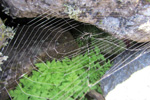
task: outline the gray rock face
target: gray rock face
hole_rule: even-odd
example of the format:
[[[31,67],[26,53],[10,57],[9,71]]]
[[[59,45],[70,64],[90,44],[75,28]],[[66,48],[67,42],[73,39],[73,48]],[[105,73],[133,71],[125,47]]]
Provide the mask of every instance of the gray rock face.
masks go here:
[[[114,89],[108,93],[106,97],[105,96],[105,100],[150,100],[150,94],[149,96],[150,90],[150,66],[146,66],[146,67],[132,74],[130,78],[129,78],[124,82],[116,86],[115,89]]]
[[[150,53],[148,51],[142,52],[144,51],[137,51],[139,52],[133,51],[125,51],[125,52],[118,56],[115,60],[113,65],[110,70],[106,72],[106,73],[102,79],[101,82],[101,86],[105,97],[113,88],[114,90],[115,86],[129,78],[133,73],[149,65],[150,65],[150,55],[149,57]]]
[[[6,13],[14,17],[26,17],[28,18],[35,17],[39,16],[48,18],[52,17],[63,18],[69,18],[77,20],[85,23],[89,23],[94,25],[101,29],[102,29],[119,38],[125,38],[131,40],[133,40],[139,42],[145,42],[150,41],[150,29],[146,28],[150,26],[150,21],[149,23],[150,15],[150,4],[148,1],[144,0],[101,0],[103,1],[95,0],[2,0],[1,3],[4,8],[5,13]]]

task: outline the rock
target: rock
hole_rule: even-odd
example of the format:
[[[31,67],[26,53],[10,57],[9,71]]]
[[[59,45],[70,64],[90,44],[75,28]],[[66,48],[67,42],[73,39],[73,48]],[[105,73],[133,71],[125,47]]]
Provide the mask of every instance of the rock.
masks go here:
[[[146,27],[150,27],[149,21],[150,17],[150,4],[148,1],[144,0],[106,0],[102,1],[96,0],[48,0],[3,0],[1,1],[0,1],[2,6],[4,7],[4,11],[5,13],[14,17],[25,18],[23,17],[31,18],[39,16],[40,17],[44,17],[49,18],[53,17],[62,18],[69,18],[74,19],[81,22],[88,23],[89,23],[98,27],[99,28],[104,30],[117,37],[122,39],[123,38],[139,42],[145,42],[150,41],[150,29]]]
[[[103,96],[99,93],[94,90],[89,90],[91,91],[87,93],[89,96],[97,100],[105,100]]]
[[[140,51],[125,51],[125,52],[121,54],[115,59],[114,64],[109,71],[106,72],[102,79],[100,83],[101,83],[101,85],[103,92],[104,96],[106,97],[110,92],[111,91],[115,90],[115,87],[119,85],[119,84],[123,84],[128,78],[130,78],[131,75],[137,71],[142,69],[145,68],[145,67],[150,65],[149,59],[150,61],[150,56],[149,56],[150,54],[148,50],[142,50]],[[115,95],[117,96],[120,91],[117,91],[119,92]],[[135,84],[137,87],[138,89],[138,87],[135,82],[134,86]],[[114,99],[108,99],[109,100],[114,100]],[[131,99],[125,99],[128,100],[133,100]],[[116,100],[120,100],[119,99],[115,99]],[[124,99],[120,99],[121,100],[122,100]],[[135,98],[134,100],[136,100]]]
[[[124,82],[116,86],[116,88],[114,90],[110,91],[106,97],[106,100],[150,100],[150,94],[149,96],[150,90],[150,66],[146,66],[146,67],[138,71],[131,75],[131,77]]]
[[[1,48],[7,45],[8,44],[8,40],[5,39],[12,39],[14,37],[15,33],[13,29],[9,27],[6,27],[0,17],[0,48]]]
[[[15,34],[15,33],[12,28],[8,27],[6,27],[1,19],[0,17],[0,50],[1,48],[0,55],[0,73],[2,70],[1,65],[4,64],[2,63],[8,59],[8,56],[3,55],[2,51],[1,53],[3,47],[4,47],[8,44],[8,40],[13,38]]]

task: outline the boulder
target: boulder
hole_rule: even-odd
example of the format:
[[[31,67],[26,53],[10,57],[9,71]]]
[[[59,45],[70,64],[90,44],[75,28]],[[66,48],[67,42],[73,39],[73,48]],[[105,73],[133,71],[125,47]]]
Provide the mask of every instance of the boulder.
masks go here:
[[[0,1],[2,6],[5,7],[3,11],[7,14],[12,16],[13,17],[22,18],[27,17],[25,18],[41,17],[52,18],[50,17],[65,18],[69,18],[74,19],[81,22],[88,23],[89,23],[98,27],[99,28],[104,30],[117,37],[122,39],[123,38],[139,42],[145,42],[150,41],[150,29],[147,27],[150,27],[150,21],[149,23],[150,15],[150,4],[149,0],[101,0],[103,1],[95,0],[4,0]]]
[[[127,86],[133,84],[138,88],[141,88],[145,85],[137,85],[137,83],[133,82],[135,78],[131,78],[133,75],[131,74],[137,73],[137,71],[141,70],[146,67],[150,65],[150,61],[149,63],[150,58],[149,54],[150,54],[149,50],[142,50],[140,51],[126,51],[121,54],[114,60],[114,64],[111,68],[111,69],[106,72],[101,81],[101,85],[105,98],[112,91],[119,92],[115,95],[119,97],[118,94],[120,93],[119,86],[121,90],[122,89],[119,85],[119,84],[123,84],[130,79],[130,77],[132,81],[129,82],[131,83],[127,82],[128,84],[128,85],[123,85],[121,86],[125,88],[128,88],[129,92],[131,90]],[[130,99],[130,97],[127,99],[125,99],[125,100],[137,100],[138,99],[134,99]],[[107,99],[110,100],[124,100],[122,99]],[[142,81],[142,77],[140,77],[139,78],[139,82]],[[139,99],[138,100],[149,100],[147,99]],[[131,93],[130,92],[126,93],[125,94]],[[126,97],[121,97],[123,98],[128,98]],[[144,79],[144,74],[143,77]],[[142,74],[140,75],[142,76]],[[139,76],[138,74],[137,76]],[[145,84],[147,84],[146,82]],[[117,87],[117,91],[116,89]],[[136,89],[135,90],[136,92]]]
[[[105,99],[108,100],[150,100],[150,94],[149,96],[150,90],[150,66],[148,66],[144,68],[131,75],[131,77],[129,79],[122,83],[116,86],[116,88],[110,92],[108,94]]]

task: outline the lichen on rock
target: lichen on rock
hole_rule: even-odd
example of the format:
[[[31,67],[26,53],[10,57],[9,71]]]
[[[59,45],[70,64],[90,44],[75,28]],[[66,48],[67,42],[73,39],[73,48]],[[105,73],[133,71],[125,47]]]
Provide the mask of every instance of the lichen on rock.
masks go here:
[[[65,13],[68,14],[69,18],[72,19],[78,20],[78,17],[81,12],[79,8],[72,7],[71,5],[65,4],[64,5],[65,8],[66,6]]]
[[[15,34],[14,30],[12,29],[14,28],[6,27],[1,19],[0,20],[0,49],[1,49],[7,45],[8,44],[8,40],[13,38]],[[8,56],[3,55],[1,51],[0,54],[0,65],[3,64],[3,61],[6,61],[8,57]],[[0,71],[2,71],[1,67],[0,66]]]

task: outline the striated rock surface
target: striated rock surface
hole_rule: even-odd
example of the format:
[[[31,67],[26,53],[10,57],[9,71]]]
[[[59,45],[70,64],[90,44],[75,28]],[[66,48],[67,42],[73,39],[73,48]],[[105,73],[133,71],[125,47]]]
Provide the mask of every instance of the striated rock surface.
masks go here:
[[[36,17],[40,15],[40,17],[44,17],[48,18],[52,17],[63,18],[69,18],[77,20],[85,23],[89,23],[94,25],[101,29],[102,29],[119,38],[124,38],[139,42],[145,42],[150,41],[150,12],[150,2],[147,1],[149,0],[3,0],[1,1],[0,1],[2,6],[4,7],[4,12],[14,17],[21,17],[19,18],[28,17],[26,18]]]
[[[120,55],[115,59],[114,64],[109,71],[108,70],[102,79],[101,81],[101,85],[105,98],[106,96],[110,91],[115,90],[115,88],[118,84],[122,84],[129,78],[130,78],[131,75],[137,71],[142,69],[145,68],[145,67],[150,65],[149,59],[150,61],[150,56],[149,56],[150,54],[148,50],[144,51],[137,51],[139,52],[133,51],[126,51]],[[136,83],[135,85],[137,86]],[[112,100],[114,100],[113,98]],[[129,98],[128,100],[130,100]]]
[[[143,69],[138,71],[135,73],[131,75],[131,77],[124,82],[116,86],[116,88],[110,92],[108,94],[105,99],[108,100],[150,100],[150,94],[149,96],[150,90],[150,66],[148,66],[144,68]]]

